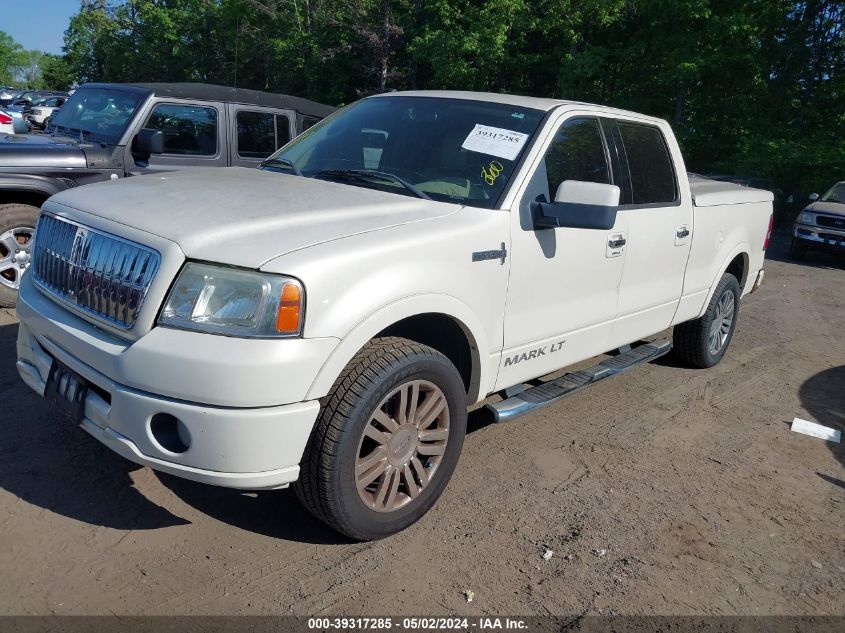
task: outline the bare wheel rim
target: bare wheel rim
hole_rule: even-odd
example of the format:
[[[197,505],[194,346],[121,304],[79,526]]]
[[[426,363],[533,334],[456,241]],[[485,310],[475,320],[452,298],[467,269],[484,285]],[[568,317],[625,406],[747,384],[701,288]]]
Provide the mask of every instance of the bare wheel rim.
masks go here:
[[[724,347],[727,341],[734,320],[735,302],[734,295],[730,290],[726,290],[720,298],[717,304],[713,322],[711,323],[708,340],[708,348],[711,354],[718,354]]]
[[[33,240],[36,230],[32,227],[14,227],[0,234],[0,285],[17,290],[19,287],[22,274],[30,266]]]
[[[433,383],[423,380],[413,380],[402,384],[389,393],[373,411],[364,429],[358,448],[355,466],[355,480],[359,497],[367,507],[378,512],[393,512],[416,500],[436,476],[444,456],[449,436],[449,406],[443,391]]]

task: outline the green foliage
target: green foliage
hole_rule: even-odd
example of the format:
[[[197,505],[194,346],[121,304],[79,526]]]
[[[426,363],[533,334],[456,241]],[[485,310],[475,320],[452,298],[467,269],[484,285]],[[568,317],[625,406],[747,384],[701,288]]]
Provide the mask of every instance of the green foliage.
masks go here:
[[[41,59],[41,75],[40,82],[44,88],[55,90],[68,90],[75,84],[75,74],[73,69],[66,57],[52,54],[44,54]]]
[[[0,85],[12,85],[16,83],[21,69],[25,62],[25,58],[27,53],[20,44],[5,32],[0,31]]]

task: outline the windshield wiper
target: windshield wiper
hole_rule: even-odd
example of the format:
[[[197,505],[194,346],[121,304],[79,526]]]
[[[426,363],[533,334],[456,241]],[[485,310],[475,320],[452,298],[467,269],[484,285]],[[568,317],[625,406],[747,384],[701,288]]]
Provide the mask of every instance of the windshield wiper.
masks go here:
[[[416,196],[423,199],[432,200],[429,196],[415,186],[404,179],[391,173],[364,169],[350,169],[348,170],[324,170],[320,171],[315,175],[329,178],[362,182],[377,180],[396,183],[401,185]]]
[[[285,158],[278,157],[274,158],[270,158],[266,159],[259,164],[259,168],[269,166],[276,165],[286,167],[292,171],[296,176],[303,176],[301,171],[293,162]]]
[[[79,142],[83,142],[87,138],[104,146],[104,141],[100,139],[91,131],[80,128],[71,127],[55,124],[55,132],[62,132],[70,138],[73,138]]]

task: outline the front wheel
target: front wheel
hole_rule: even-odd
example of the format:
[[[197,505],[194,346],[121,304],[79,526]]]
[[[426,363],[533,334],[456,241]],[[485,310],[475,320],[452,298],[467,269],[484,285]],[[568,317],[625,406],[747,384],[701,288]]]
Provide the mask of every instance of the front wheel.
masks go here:
[[[725,273],[720,280],[707,308],[702,317],[675,326],[673,334],[673,350],[677,356],[694,367],[709,368],[719,363],[726,352],[735,330],[739,307],[740,295],[739,281],[731,274]]]
[[[23,273],[30,265],[35,228],[40,210],[32,205],[18,204],[1,204],[0,209],[0,307],[10,308],[16,306],[18,290]]]
[[[300,500],[310,512],[336,530],[356,540],[373,540],[398,532],[420,519],[435,503],[445,488],[457,463],[466,430],[467,411],[464,384],[458,371],[447,358],[432,348],[403,338],[386,337],[373,340],[359,352],[338,380],[324,403],[304,455],[299,478],[294,487]]]

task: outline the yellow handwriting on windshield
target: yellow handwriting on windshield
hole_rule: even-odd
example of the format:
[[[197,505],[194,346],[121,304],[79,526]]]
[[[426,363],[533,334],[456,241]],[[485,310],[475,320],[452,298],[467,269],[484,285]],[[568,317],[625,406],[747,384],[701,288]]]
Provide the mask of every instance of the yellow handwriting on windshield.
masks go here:
[[[481,176],[486,183],[490,186],[492,186],[499,175],[504,169],[503,165],[497,161],[491,161],[487,167],[483,167],[481,171]]]

